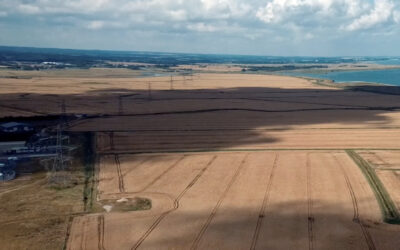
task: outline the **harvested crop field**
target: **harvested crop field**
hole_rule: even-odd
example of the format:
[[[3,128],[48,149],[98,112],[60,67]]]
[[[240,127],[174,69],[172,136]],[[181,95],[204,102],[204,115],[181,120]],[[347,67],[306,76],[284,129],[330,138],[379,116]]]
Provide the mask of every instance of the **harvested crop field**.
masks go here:
[[[191,76],[183,76],[136,78],[132,75],[123,75],[120,71],[104,73],[101,77],[92,71],[87,71],[87,76],[67,77],[65,72],[61,72],[58,78],[55,73],[44,75],[34,75],[23,78],[0,78],[0,83],[2,87],[0,91],[0,117],[13,116],[52,115],[61,113],[61,105],[64,101],[66,114],[85,114],[95,116],[121,116],[128,118],[153,114],[162,115],[207,113],[211,114],[229,111],[241,111],[253,117],[265,117],[254,120],[258,122],[271,121],[275,127],[307,125],[343,127],[344,125],[354,127],[369,127],[373,126],[386,127],[400,127],[399,116],[399,96],[356,91],[352,91],[313,84],[308,80],[291,77],[264,75],[222,74],[198,74]],[[234,125],[237,121],[239,126],[246,126],[255,125],[263,127],[269,125],[264,123],[258,124],[243,124],[240,116],[232,119]],[[77,126],[73,129],[102,129],[88,125],[84,127]],[[282,116],[282,122],[273,118]],[[231,118],[229,114],[223,118]],[[326,111],[330,115],[323,115]],[[266,120],[265,116],[272,118]]]
[[[147,152],[184,151],[199,151],[212,149],[219,150],[252,150],[275,149],[345,149],[349,148],[392,149],[399,148],[400,134],[391,130],[365,129],[366,130],[343,129],[334,130],[324,129],[308,129],[304,130],[262,130],[240,131],[201,131],[146,131],[124,132],[105,132],[97,133],[97,152],[130,153]]]
[[[68,124],[68,132],[90,132],[94,138],[96,184],[91,193],[95,198],[89,214],[75,217],[68,232],[67,249],[298,249],[397,249],[400,244],[400,219],[399,173],[400,127],[400,96],[373,91],[362,91],[311,80],[281,76],[242,74],[198,74],[183,76],[136,78],[138,73],[98,69],[79,73],[78,77],[69,77],[66,71],[61,74],[37,72],[18,77],[0,78],[0,116],[42,116],[63,114],[73,118]]]
[[[359,154],[365,159],[366,159],[374,170],[377,176],[381,181],[387,192],[393,201],[398,211],[400,211],[400,191],[400,151],[360,151]]]
[[[368,183],[357,165],[342,151],[268,151],[263,152],[152,154],[130,155],[105,155],[100,158],[98,177],[98,196],[100,200],[142,197],[150,197],[154,208],[148,211],[98,214],[75,218],[71,230],[68,249],[262,249],[275,249],[396,249],[400,243],[400,228],[382,222],[380,207]]]

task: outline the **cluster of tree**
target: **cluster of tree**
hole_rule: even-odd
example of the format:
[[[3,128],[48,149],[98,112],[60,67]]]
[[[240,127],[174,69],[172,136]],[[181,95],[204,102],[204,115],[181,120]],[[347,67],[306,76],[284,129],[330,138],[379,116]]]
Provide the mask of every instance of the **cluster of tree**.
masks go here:
[[[299,70],[311,69],[315,69],[328,68],[328,66],[326,65],[283,65],[281,66],[250,66],[242,69],[243,72],[248,71],[254,72],[261,71],[273,72],[280,71]]]

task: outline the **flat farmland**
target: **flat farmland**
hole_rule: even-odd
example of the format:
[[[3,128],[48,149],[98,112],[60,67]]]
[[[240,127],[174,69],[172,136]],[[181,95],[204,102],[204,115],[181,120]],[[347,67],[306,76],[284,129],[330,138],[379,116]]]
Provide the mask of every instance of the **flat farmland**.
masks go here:
[[[222,74],[202,74],[140,78],[140,72],[112,69],[92,69],[85,71],[13,72],[3,71],[4,76],[0,76],[0,117],[46,117],[50,115],[67,115],[71,118],[65,131],[69,133],[84,133],[92,136],[95,168],[93,194],[93,206],[87,214],[73,218],[67,239],[67,249],[336,249],[400,249],[400,227],[392,224],[400,221],[399,173],[400,169],[400,95],[386,93],[376,86],[368,86],[368,90],[355,86],[329,84],[325,82],[283,76],[230,73]],[[151,201],[151,209],[136,211],[132,204],[137,201]]]
[[[153,208],[149,211],[129,212],[114,212],[89,215],[75,218],[72,225],[67,249],[283,249],[396,249],[400,243],[400,231],[398,227],[383,223],[381,210],[373,192],[360,169],[344,151],[266,151],[262,152],[146,154],[131,155],[127,154],[113,154],[100,156],[98,173],[98,197],[99,201],[125,198],[148,197],[152,199]]]
[[[283,76],[266,75],[226,74],[196,74],[192,76],[155,77],[139,78],[138,73],[113,69],[92,69],[86,71],[82,71],[30,72],[10,72],[10,76],[0,76],[0,83],[2,87],[0,91],[0,117],[13,116],[53,115],[61,113],[61,104],[64,103],[66,114],[85,114],[93,116],[116,116],[130,118],[153,114],[163,115],[168,114],[181,114],[199,112],[206,112],[210,113],[237,110],[235,111],[252,112],[261,116],[283,116],[283,122],[293,122],[297,125],[312,125],[317,124],[346,125],[355,127],[362,122],[369,126],[400,127],[399,116],[399,96],[387,94],[353,91],[314,84],[309,80]],[[73,129],[101,129],[92,126],[78,127]],[[288,124],[277,123],[275,119],[274,126],[283,126]],[[236,117],[233,122],[240,121],[240,117]],[[319,116],[326,111],[329,115]],[[264,127],[269,124],[256,124]],[[290,118],[293,114],[297,119]],[[297,117],[299,111],[302,117]],[[249,116],[256,116],[250,112]]]

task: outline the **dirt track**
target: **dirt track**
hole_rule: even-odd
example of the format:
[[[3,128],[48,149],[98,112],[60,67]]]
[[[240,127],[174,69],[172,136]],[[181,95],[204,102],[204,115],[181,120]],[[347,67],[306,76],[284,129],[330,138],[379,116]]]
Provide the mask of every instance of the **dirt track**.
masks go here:
[[[281,152],[263,152],[139,155],[125,155],[121,157],[121,175],[119,175],[112,156],[106,156],[101,159],[100,179],[99,185],[100,199],[152,195],[154,208],[149,211],[121,213],[114,213],[81,217],[74,220],[68,249],[97,249],[99,245],[107,249],[261,249],[269,248],[278,249],[302,248],[307,249],[395,249],[400,242],[400,230],[396,227],[382,224],[380,210],[373,193],[358,167],[343,151],[328,152],[305,151]],[[121,176],[124,180],[124,194],[118,191]]]

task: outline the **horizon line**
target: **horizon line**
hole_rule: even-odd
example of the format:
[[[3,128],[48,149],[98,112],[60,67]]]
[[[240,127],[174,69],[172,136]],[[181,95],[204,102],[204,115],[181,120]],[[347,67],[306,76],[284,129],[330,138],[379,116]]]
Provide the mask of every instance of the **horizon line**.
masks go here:
[[[318,55],[320,56],[298,55],[266,55],[242,54],[213,53],[206,53],[184,52],[173,52],[161,51],[139,50],[129,50],[107,49],[89,49],[85,48],[81,49],[73,48],[49,47],[24,46],[8,45],[4,45],[0,44],[0,48],[10,48],[33,49],[42,49],[59,50],[63,50],[95,52],[97,51],[104,52],[116,52],[139,53],[148,53],[169,54],[173,54],[177,55],[181,54],[192,55],[201,55],[224,56],[237,56],[260,57],[272,57],[289,58],[287,57],[299,58],[303,57],[308,58],[347,58],[345,57],[352,58],[395,58],[400,56],[396,55],[388,56],[387,55],[371,56],[364,55],[364,56],[357,55],[357,56],[353,55],[353,56],[349,55],[341,56],[324,56]]]

